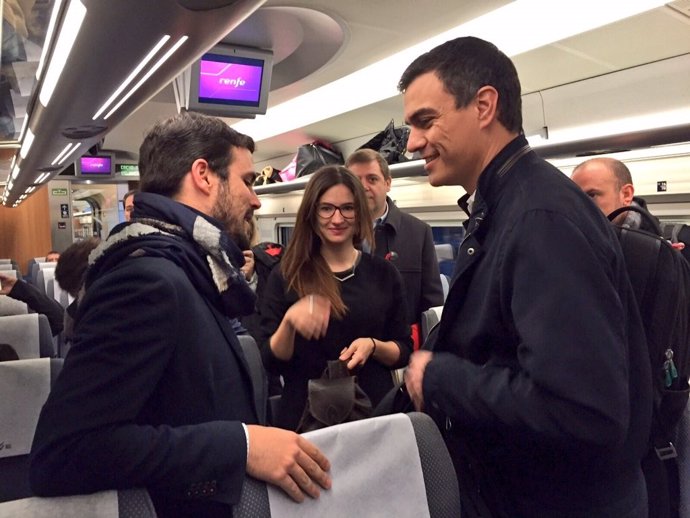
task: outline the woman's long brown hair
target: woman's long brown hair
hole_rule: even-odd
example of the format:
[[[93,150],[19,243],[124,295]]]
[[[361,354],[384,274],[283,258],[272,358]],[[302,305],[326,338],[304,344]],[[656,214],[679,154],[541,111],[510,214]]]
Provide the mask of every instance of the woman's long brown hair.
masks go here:
[[[355,210],[353,243],[356,248],[365,240],[369,243],[373,243],[372,220],[364,190],[358,178],[343,166],[331,165],[320,168],[313,174],[306,187],[297,215],[295,228],[281,263],[282,273],[287,282],[288,289],[294,289],[300,298],[308,294],[318,294],[330,299],[333,314],[337,318],[342,318],[348,310],[340,295],[340,286],[320,252],[322,241],[318,232],[318,203],[325,192],[335,185],[344,185],[353,193]]]

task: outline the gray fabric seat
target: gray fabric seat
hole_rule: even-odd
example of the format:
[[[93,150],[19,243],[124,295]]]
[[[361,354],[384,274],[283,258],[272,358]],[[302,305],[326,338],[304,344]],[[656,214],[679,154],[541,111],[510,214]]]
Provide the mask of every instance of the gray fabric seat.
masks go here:
[[[460,514],[460,500],[457,480],[452,461],[438,429],[432,419],[425,414],[414,412],[406,415],[411,421],[418,449],[428,506],[429,516],[433,518],[458,518]],[[240,501],[233,510],[233,518],[270,518],[271,514],[267,487],[265,483],[246,476]],[[386,516],[386,509],[372,509],[372,516]],[[399,469],[409,469],[406,465]],[[358,518],[367,518],[362,515]],[[334,484],[339,483],[334,479]],[[360,462],[366,462],[365,458]]]
[[[21,301],[12,298],[6,295],[0,295],[0,316],[23,315],[28,313],[28,309],[27,304]]]
[[[421,319],[421,340],[423,345],[426,341],[426,340],[434,326],[440,322],[443,306],[436,306],[422,312]]]
[[[260,423],[265,424],[268,400],[268,380],[263,365],[258,347],[252,336],[248,335],[237,335],[249,367],[252,380],[253,390],[258,416]]]
[[[49,322],[46,316],[41,314],[32,313],[6,316],[0,317],[0,343],[5,343],[14,347],[20,359],[29,359],[43,357],[56,357],[55,345],[53,340]]]
[[[0,451],[0,502],[24,498],[33,495],[29,489],[28,476],[29,453],[41,409],[47,398],[50,390],[61,369],[63,360],[55,358],[37,358],[22,360],[0,362],[0,417],[0,435],[2,439],[3,447]]]
[[[117,491],[105,491],[87,495],[78,495],[67,497],[46,498],[34,497],[0,503],[0,518],[20,517],[45,518],[72,518],[76,517],[103,518],[110,518],[114,516],[121,518],[156,518],[155,510],[147,491],[143,489],[130,489]]]

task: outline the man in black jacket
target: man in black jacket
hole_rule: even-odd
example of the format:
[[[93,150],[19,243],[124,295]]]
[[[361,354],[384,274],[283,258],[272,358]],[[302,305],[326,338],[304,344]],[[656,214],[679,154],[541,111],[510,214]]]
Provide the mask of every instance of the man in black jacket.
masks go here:
[[[652,408],[650,369],[644,334],[618,241],[611,226],[575,184],[532,151],[522,133],[520,85],[513,62],[490,43],[468,36],[447,42],[416,59],[405,71],[398,86],[404,94],[405,119],[411,127],[407,150],[421,154],[431,185],[460,185],[467,191],[459,202],[469,217],[433,350],[414,353],[406,375],[406,387],[416,406],[429,412],[440,423],[458,475],[463,502],[463,516],[540,517],[647,517],[646,489],[639,462],[647,445]]]
[[[230,321],[254,309],[254,295],[240,271],[244,261],[241,250],[247,247],[246,223],[260,204],[252,188],[255,173],[252,158],[254,142],[217,119],[185,112],[155,125],[140,148],[141,187],[131,221],[116,226],[107,240],[92,252],[76,317],[74,342],[60,375],[41,412],[31,452],[30,480],[32,489],[40,496],[57,496],[131,487],[147,487],[159,516],[230,516],[240,497],[246,473],[280,487],[296,500],[318,496],[320,487],[330,487],[327,459],[313,444],[291,432],[258,425],[249,368]]]
[[[364,186],[375,229],[375,243],[373,254],[391,261],[401,274],[404,284],[407,302],[408,322],[413,325],[418,323],[422,312],[432,307],[443,305],[443,293],[431,227],[415,217],[400,210],[387,195],[391,187],[392,179],[388,165],[384,158],[374,150],[360,149],[349,156],[345,164],[360,180]]]

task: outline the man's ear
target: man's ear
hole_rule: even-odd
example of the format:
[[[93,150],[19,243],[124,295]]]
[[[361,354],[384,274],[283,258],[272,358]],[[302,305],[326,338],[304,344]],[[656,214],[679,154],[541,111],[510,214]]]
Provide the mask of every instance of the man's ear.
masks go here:
[[[631,184],[624,184],[620,190],[620,194],[625,206],[629,206],[632,203],[634,195],[634,186]]]
[[[475,96],[475,102],[477,110],[478,120],[481,128],[484,128],[496,118],[498,99],[498,92],[494,87],[486,85],[478,90]]]
[[[209,169],[208,162],[204,159],[198,159],[193,162],[190,171],[191,183],[195,190],[201,191],[208,196],[211,192],[212,185],[215,179],[210,168]]]

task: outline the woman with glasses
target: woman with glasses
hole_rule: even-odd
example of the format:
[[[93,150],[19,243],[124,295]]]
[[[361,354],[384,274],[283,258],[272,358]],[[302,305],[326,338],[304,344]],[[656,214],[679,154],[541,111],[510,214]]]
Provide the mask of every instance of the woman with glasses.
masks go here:
[[[393,386],[391,371],[406,365],[412,350],[409,326],[406,322],[402,280],[395,267],[383,259],[361,252],[359,248],[363,241],[373,244],[373,231],[365,192],[359,180],[343,166],[326,166],[314,173],[306,187],[297,215],[295,228],[280,265],[271,273],[260,303],[264,340],[262,354],[267,370],[283,375],[284,385],[278,415],[272,417],[275,425],[295,431],[306,404],[308,379],[320,378],[328,361],[339,359],[347,362],[348,369],[357,374],[359,384],[375,406]]]

